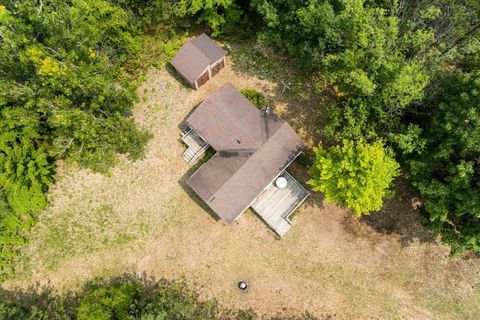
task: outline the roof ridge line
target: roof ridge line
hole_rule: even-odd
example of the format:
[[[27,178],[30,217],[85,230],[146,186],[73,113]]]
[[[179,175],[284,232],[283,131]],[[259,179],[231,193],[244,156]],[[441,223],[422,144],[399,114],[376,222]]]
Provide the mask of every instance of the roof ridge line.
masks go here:
[[[210,61],[210,63],[212,62],[210,58],[206,55],[202,49],[195,45],[193,41],[189,39],[187,41],[196,49],[209,61]]]
[[[241,168],[245,166],[245,165],[256,153],[258,151],[272,138],[279,132],[281,128],[282,128],[286,125],[289,126],[287,122],[285,120],[282,125],[274,132],[270,138],[265,140],[265,142],[261,144],[259,148],[255,149],[250,149],[251,150],[255,150],[255,152],[254,152],[249,155],[247,160],[238,167],[232,174],[229,179],[225,180],[213,193],[208,202],[212,201],[215,197],[217,193],[232,177],[236,175]],[[218,153],[222,151],[216,151],[215,155],[220,154]],[[210,161],[209,159],[207,162]],[[244,149],[247,150],[249,150],[248,149]],[[238,155],[239,156],[242,154]]]

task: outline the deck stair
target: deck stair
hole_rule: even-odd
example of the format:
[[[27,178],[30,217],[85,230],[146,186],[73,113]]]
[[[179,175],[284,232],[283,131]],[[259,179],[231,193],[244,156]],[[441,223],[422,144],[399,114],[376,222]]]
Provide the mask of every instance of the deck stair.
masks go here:
[[[196,155],[195,151],[191,148],[188,148],[182,155],[186,162],[188,163],[192,162]]]
[[[188,128],[182,132],[182,141],[189,147],[183,152],[182,156],[187,163],[191,164],[195,162],[206,150],[210,146],[193,130]]]

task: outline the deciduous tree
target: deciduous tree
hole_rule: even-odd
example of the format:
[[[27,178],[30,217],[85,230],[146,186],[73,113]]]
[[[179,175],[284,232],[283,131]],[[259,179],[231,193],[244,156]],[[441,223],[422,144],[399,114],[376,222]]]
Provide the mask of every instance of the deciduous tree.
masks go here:
[[[308,182],[314,190],[323,192],[327,201],[351,208],[357,216],[381,209],[383,198],[392,195],[391,191],[388,189],[397,175],[399,166],[391,156],[387,154],[381,142],[376,142],[370,145],[363,140],[355,141],[344,140],[343,145],[339,145],[326,149],[321,144],[314,149],[316,156],[310,172],[312,178]]]
[[[3,206],[8,207],[0,217],[1,240],[0,259],[4,271],[34,218],[46,205],[45,193],[52,178],[55,160],[64,159],[77,162],[92,169],[105,172],[116,159],[116,153],[126,153],[134,159],[141,155],[149,134],[137,128],[130,116],[133,105],[136,100],[135,83],[121,68],[124,63],[135,56],[140,47],[136,26],[125,11],[105,0],[39,1],[21,1],[5,0],[0,7],[0,190]]]
[[[459,252],[465,250],[480,252],[480,69],[467,72],[462,72],[458,70],[443,75],[438,91],[423,103],[422,111],[431,115],[423,116],[421,122],[425,129],[421,137],[426,141],[425,151],[419,154],[412,154],[405,162],[407,175],[423,199],[426,216],[426,224],[437,234],[441,235],[444,240],[452,246],[453,252]]]

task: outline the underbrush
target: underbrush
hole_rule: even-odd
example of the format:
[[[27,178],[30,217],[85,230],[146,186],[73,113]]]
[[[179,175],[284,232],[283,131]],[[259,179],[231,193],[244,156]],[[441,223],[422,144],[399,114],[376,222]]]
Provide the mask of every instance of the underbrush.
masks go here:
[[[144,279],[129,275],[125,275],[111,279],[99,279],[89,282],[77,292],[67,292],[60,296],[54,293],[52,288],[30,288],[26,290],[0,290],[0,319],[61,319],[96,320],[119,319],[234,319],[242,320],[256,319],[254,311],[234,310],[221,310],[216,300],[207,299],[199,300],[199,294],[190,288],[184,283],[164,280],[156,281]]]
[[[142,36],[142,47],[136,58],[128,62],[125,67],[128,72],[137,76],[142,80],[144,75],[148,68],[152,67],[161,68],[173,58],[176,53],[190,35],[191,37],[191,31],[186,31],[177,29],[171,26],[162,24],[156,27],[156,31]]]

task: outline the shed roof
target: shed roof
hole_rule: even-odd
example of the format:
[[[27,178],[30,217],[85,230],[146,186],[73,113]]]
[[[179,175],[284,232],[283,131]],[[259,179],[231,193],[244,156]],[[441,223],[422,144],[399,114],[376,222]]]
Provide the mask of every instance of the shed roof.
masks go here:
[[[304,147],[304,143],[288,124],[273,114],[259,110],[254,106],[238,91],[231,84],[227,83],[202,102],[194,112],[187,118],[187,123],[197,132],[218,152],[189,178],[187,183],[200,197],[208,205],[224,220],[229,223],[235,220],[252,202],[258,195],[296,156]]]
[[[203,33],[201,35],[191,40],[192,44],[202,51],[204,55],[205,55],[210,59],[210,63],[216,62],[225,56],[227,52],[216,44],[209,36]]]
[[[185,42],[174,57],[170,62],[175,68],[185,79],[191,83],[198,79],[207,68],[211,64],[217,61],[221,58],[226,55],[226,51],[221,48],[210,38],[205,33],[193,39],[185,41]]]

